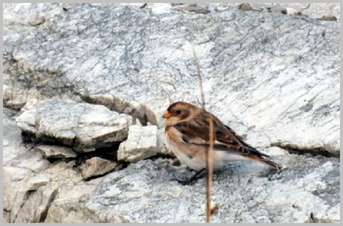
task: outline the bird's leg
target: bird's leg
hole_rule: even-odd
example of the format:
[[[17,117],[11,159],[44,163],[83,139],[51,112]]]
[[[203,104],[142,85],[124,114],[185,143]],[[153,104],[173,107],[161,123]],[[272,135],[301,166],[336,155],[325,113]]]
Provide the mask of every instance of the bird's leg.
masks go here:
[[[279,179],[281,176],[281,172],[286,168],[282,168],[280,169],[271,169],[268,175],[268,179],[269,181]]]
[[[198,171],[195,174],[189,178],[185,180],[180,180],[176,179],[178,182],[179,183],[183,185],[189,185],[191,184],[198,179],[204,176],[202,175],[201,175],[205,170],[206,169],[202,169]]]

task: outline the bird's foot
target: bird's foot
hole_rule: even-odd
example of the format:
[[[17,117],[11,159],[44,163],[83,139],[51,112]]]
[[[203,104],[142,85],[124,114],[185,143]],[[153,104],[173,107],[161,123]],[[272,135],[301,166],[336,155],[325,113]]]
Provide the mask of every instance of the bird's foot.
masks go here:
[[[196,181],[204,176],[203,173],[205,170],[206,169],[201,169],[203,170],[198,171],[192,176],[189,178],[185,180],[180,180],[175,178],[171,180],[173,181],[177,181],[179,184],[184,185],[191,185],[195,184]]]
[[[277,169],[271,169],[268,175],[268,179],[269,181],[274,180],[280,179],[281,177],[281,172],[285,169],[284,167],[282,168],[275,170]]]

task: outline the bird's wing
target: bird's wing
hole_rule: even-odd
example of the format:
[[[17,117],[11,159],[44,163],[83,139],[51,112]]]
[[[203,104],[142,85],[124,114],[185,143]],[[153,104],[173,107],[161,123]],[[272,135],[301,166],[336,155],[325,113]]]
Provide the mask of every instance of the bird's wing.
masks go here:
[[[267,159],[268,155],[260,152],[254,148],[244,142],[242,138],[237,135],[230,127],[226,126],[214,116],[213,116],[215,136],[214,149],[228,152],[234,155],[241,155],[253,161],[261,162],[262,163],[278,170],[282,168],[280,165]],[[173,127],[180,132],[182,141],[185,143],[187,143],[204,147],[209,147],[209,122],[203,114],[201,117],[205,117],[205,119],[199,120],[199,118],[195,118],[196,120],[185,121],[178,123]]]
[[[174,127],[182,134],[182,138],[184,142],[194,144],[194,145],[209,146],[209,123],[208,118],[212,118],[213,122],[215,135],[214,148],[225,151],[235,151],[241,154],[248,155],[254,155],[260,157],[269,157],[269,156],[258,151],[254,148],[243,141],[243,139],[234,132],[230,127],[226,126],[216,117],[208,112],[203,112],[195,116],[193,120],[177,123]]]

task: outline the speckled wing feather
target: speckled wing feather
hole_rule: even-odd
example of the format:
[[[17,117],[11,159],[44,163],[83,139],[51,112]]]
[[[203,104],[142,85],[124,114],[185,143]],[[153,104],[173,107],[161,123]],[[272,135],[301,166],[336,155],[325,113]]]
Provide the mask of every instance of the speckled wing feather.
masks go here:
[[[282,168],[277,164],[264,158],[269,156],[260,152],[251,146],[244,142],[242,138],[235,133],[230,127],[226,126],[216,117],[210,113],[206,111],[202,111],[192,120],[188,121],[184,121],[176,124],[174,127],[181,132],[183,141],[190,144],[204,146],[209,146],[209,124],[208,120],[203,120],[207,118],[212,118],[214,122],[215,139],[214,148],[218,150],[227,151],[233,154],[239,154],[244,156],[253,160],[262,162],[272,167],[277,169]]]

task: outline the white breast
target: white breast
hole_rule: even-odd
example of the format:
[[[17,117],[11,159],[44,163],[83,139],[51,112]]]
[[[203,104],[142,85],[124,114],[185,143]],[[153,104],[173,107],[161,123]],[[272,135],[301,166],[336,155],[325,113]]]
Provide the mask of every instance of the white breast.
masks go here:
[[[181,163],[186,165],[190,168],[197,171],[202,169],[205,168],[205,162],[203,162],[195,161],[194,158],[190,158],[187,154],[185,154],[178,149],[176,145],[173,141],[170,141],[169,143],[169,147],[180,161]]]
[[[181,140],[182,136],[180,132],[174,128],[170,128],[170,131],[166,132],[166,137],[168,142],[168,146],[170,149],[176,156],[180,161],[182,163],[186,165],[190,168],[197,171],[206,168],[206,162],[205,158],[192,158],[188,156],[185,152],[179,149],[187,149],[189,144],[187,144]],[[233,154],[233,152],[220,150],[214,150],[213,165],[215,169],[219,169],[225,166],[228,161],[247,160],[243,155]],[[202,152],[205,154],[205,148],[197,147]],[[170,139],[170,135],[172,135],[174,139]]]
[[[187,146],[182,140],[182,136],[180,132],[174,128],[170,128],[168,132],[166,133],[166,137],[168,142],[168,146],[170,149],[175,155],[181,163],[186,165],[190,168],[197,171],[202,169],[205,168],[205,162],[197,161],[193,158],[189,157],[186,153],[179,149],[183,149],[187,148]],[[170,139],[170,135],[168,134],[172,134],[175,139]]]

